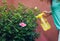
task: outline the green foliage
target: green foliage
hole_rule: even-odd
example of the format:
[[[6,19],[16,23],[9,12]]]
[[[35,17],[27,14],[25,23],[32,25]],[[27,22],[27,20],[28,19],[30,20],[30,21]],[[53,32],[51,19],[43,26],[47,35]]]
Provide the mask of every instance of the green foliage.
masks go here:
[[[39,33],[35,32],[36,26],[37,26],[36,19],[34,13],[37,13],[35,11],[29,8],[27,8],[21,4],[19,4],[18,8],[14,8],[14,6],[11,6],[9,9],[8,6],[5,4],[4,6],[0,6],[0,41],[36,41],[33,39],[37,38],[38,34]],[[22,27],[18,24],[22,22],[23,22],[27,25],[24,27]]]

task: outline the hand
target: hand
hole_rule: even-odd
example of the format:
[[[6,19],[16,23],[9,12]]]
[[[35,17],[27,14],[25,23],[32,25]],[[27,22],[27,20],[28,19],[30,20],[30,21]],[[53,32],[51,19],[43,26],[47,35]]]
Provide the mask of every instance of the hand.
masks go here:
[[[42,11],[45,13],[44,16],[45,17],[47,17],[51,15],[51,11]]]
[[[51,11],[42,11],[45,13],[51,13]]]

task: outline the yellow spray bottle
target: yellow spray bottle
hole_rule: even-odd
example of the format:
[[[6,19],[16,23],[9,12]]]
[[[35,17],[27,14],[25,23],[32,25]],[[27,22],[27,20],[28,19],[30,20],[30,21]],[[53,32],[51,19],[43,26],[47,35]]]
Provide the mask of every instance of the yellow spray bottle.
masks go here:
[[[40,23],[44,31],[46,31],[50,29],[51,27],[46,18],[45,18],[42,16],[46,13],[43,12],[39,14],[35,17],[38,18],[39,18],[41,23]]]

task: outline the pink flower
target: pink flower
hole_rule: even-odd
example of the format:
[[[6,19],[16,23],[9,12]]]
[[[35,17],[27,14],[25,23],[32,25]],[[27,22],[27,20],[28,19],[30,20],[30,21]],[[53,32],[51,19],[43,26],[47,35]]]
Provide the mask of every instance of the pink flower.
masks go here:
[[[25,27],[27,25],[23,22],[22,22],[18,24],[22,27]]]

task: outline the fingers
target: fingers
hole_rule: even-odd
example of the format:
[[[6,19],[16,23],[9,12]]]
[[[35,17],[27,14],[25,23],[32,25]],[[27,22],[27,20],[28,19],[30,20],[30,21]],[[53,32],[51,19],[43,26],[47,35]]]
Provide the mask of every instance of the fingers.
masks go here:
[[[51,11],[42,11],[45,13],[51,13]]]

